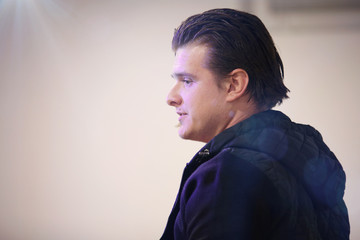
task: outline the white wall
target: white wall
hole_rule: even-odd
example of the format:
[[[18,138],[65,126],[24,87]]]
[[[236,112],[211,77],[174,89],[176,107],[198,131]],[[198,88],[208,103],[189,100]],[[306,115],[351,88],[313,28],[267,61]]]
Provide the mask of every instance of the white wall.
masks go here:
[[[170,44],[174,28],[188,16],[215,7],[240,8],[241,4],[235,0],[217,1],[213,0],[191,1],[140,1],[2,0],[0,4],[0,215],[0,239],[55,239],[103,240],[122,239],[156,239],[160,237],[177,192],[183,167],[202,144],[179,139],[175,126],[177,119],[173,109],[166,105],[165,98],[173,82],[170,76],[173,59]],[[359,208],[356,202],[359,196],[356,184],[359,180],[360,165],[357,160],[360,154],[359,131],[357,125],[360,119],[357,103],[359,102],[359,56],[360,28],[319,31],[295,30],[276,26],[270,29],[285,64],[286,83],[291,90],[290,98],[280,108],[296,121],[310,124],[318,128],[345,168],[348,179],[346,197],[352,223],[352,239],[360,238]]]

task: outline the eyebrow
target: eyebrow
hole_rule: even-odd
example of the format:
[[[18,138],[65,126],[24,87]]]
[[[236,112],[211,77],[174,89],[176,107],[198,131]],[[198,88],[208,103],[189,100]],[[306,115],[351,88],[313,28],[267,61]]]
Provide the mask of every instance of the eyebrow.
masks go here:
[[[180,72],[176,73],[172,73],[171,76],[171,77],[175,79],[181,77],[189,77],[193,79],[197,77],[196,76],[192,74],[185,72]]]

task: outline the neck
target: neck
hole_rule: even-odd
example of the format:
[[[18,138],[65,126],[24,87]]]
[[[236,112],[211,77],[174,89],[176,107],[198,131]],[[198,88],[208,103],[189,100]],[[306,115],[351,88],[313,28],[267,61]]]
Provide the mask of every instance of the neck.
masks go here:
[[[235,125],[240,122],[241,122],[255,114],[267,110],[267,109],[263,107],[264,108],[257,107],[257,106],[254,102],[250,100],[250,102],[249,102],[238,104],[231,110],[229,114],[230,118],[228,123],[226,129],[231,127]]]

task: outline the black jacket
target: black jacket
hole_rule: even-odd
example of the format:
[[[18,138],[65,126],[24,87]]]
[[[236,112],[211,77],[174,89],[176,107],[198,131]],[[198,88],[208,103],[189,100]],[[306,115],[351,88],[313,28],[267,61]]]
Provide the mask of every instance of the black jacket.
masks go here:
[[[244,239],[322,239],[326,240],[337,239],[349,239],[349,233],[350,229],[346,205],[343,200],[345,185],[345,174],[339,162],[323,141],[320,133],[310,126],[293,123],[289,118],[280,112],[271,110],[255,115],[222,132],[204,146],[185,167],[178,195],[161,240],[180,239],[198,240],[209,239],[223,240]]]

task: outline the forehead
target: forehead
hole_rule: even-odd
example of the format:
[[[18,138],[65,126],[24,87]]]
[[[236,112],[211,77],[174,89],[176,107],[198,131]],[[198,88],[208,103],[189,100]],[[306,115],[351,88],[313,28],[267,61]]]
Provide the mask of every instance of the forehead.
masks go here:
[[[184,46],[178,49],[175,54],[175,58],[173,70],[174,74],[192,70],[193,71],[195,71],[206,68],[206,61],[208,53],[208,49],[209,48],[204,45],[199,45],[192,44]]]

